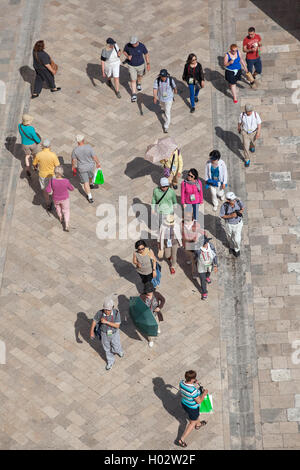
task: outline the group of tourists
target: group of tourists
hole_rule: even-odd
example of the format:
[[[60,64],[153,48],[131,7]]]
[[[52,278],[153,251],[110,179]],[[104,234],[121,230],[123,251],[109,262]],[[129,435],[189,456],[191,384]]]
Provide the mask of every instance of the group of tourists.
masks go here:
[[[156,289],[155,280],[161,267],[158,260],[167,259],[172,277],[176,272],[178,248],[182,247],[185,252],[187,265],[191,266],[192,279],[200,278],[201,299],[207,299],[207,285],[211,283],[211,273],[219,270],[216,249],[200,220],[199,210],[204,201],[202,184],[197,169],[191,167],[180,184],[183,171],[183,160],[181,152],[177,147],[170,157],[161,161],[163,171],[159,186],[153,190],[151,207],[158,220],[157,256],[144,240],[136,241],[132,262],[143,284],[143,291],[139,297],[151,311],[158,322],[163,318],[161,312],[166,300]],[[51,142],[46,137],[43,141],[32,125],[33,118],[26,113],[18,127],[25,155],[25,172],[30,181],[34,170],[38,170],[40,187],[48,210],[54,205],[59,219],[65,231],[69,232],[70,211],[69,192],[75,190],[70,181],[64,177],[64,169],[57,156],[51,149]],[[240,256],[241,238],[245,205],[232,191],[226,191],[228,184],[228,176],[226,164],[218,150],[212,150],[206,163],[204,179],[211,196],[213,211],[217,211],[221,199],[220,217],[224,222],[230,252],[236,257]],[[137,93],[141,91],[143,74],[150,71],[150,57],[147,47],[133,35],[122,51],[114,39],[109,37],[101,53],[101,72],[109,87],[114,90],[117,98],[121,98],[119,81],[121,58],[123,53],[129,71],[132,103],[137,101]],[[236,44],[232,44],[224,57],[225,77],[232,93],[234,103],[238,102],[236,84],[242,77],[242,68],[247,75],[247,80],[252,87],[261,74],[262,68],[259,52],[262,44],[260,37],[252,26],[243,42],[243,51],[247,54],[245,63]],[[97,312],[92,323],[90,334],[91,339],[100,338],[107,359],[106,370],[111,370],[116,356],[124,357],[120,339],[121,316],[111,297],[104,299],[103,308]],[[92,146],[85,142],[85,136],[79,133],[75,139],[77,144],[71,155],[73,177],[77,177],[77,172],[89,203],[93,203],[92,191],[95,168],[102,168]],[[185,380],[180,383],[183,408],[187,411],[190,422],[178,443],[182,448],[187,446],[185,439],[194,428],[198,429],[207,423],[199,420],[199,405],[208,393],[205,389],[200,395],[195,371],[186,371]],[[43,83],[46,82],[52,93],[62,89],[55,84],[57,66],[45,50],[45,41],[37,41],[33,50],[33,63],[36,75],[32,98],[37,98],[41,92]],[[162,68],[153,84],[153,102],[161,106],[164,113],[164,132],[167,133],[171,122],[171,109],[177,89],[176,79],[172,77],[166,68]],[[238,132],[242,135],[245,166],[250,166],[250,152],[255,152],[255,143],[261,132],[261,118],[251,104],[247,104],[238,121]],[[202,67],[194,53],[190,53],[187,58],[182,77],[188,87],[190,102],[190,112],[194,113],[200,90],[206,85]],[[177,204],[176,191],[179,185],[183,216],[177,221],[175,208]],[[154,337],[148,336],[148,344],[151,349],[154,344]]]

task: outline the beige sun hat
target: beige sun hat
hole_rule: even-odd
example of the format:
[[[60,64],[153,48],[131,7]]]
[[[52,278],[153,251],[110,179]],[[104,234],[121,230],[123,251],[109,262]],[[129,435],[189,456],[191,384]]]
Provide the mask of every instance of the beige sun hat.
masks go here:
[[[33,119],[33,117],[28,114],[24,114],[22,117],[22,124],[24,125],[28,125],[32,123]]]

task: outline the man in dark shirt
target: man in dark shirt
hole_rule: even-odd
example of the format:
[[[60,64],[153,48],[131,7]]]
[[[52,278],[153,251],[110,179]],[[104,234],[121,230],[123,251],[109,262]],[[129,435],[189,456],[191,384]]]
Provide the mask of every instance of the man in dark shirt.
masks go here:
[[[129,69],[131,85],[132,94],[131,101],[134,102],[137,100],[137,90],[140,91],[142,90],[141,81],[143,76],[145,72],[145,63],[144,56],[146,60],[147,71],[150,71],[150,65],[149,54],[147,49],[144,44],[141,43],[136,36],[132,36],[129,43],[126,44],[124,48],[124,54],[126,57]]]

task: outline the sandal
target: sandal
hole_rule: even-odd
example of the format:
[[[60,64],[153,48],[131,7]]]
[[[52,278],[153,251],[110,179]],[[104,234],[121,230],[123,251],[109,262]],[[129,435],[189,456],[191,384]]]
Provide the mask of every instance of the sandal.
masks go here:
[[[184,448],[188,446],[187,445],[185,441],[182,441],[181,438],[178,442],[178,444],[179,446]]]
[[[199,429],[207,424],[207,422],[203,420],[203,421],[200,422],[200,425],[196,425],[195,428],[196,430],[200,430]]]

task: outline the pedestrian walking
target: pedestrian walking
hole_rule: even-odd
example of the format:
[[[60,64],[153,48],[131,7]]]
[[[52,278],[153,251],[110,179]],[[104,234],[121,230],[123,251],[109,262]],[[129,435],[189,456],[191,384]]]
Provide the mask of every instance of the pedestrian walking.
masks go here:
[[[141,294],[140,297],[150,310],[153,314],[158,324],[158,328],[157,333],[160,334],[161,332],[159,325],[159,322],[163,320],[161,310],[165,304],[165,299],[160,293],[156,291],[151,282],[145,285],[145,290],[144,294]],[[148,336],[148,345],[151,349],[154,344],[154,337]]]
[[[52,203],[50,200],[49,195],[46,189],[51,179],[54,175],[54,168],[60,165],[60,163],[56,154],[52,152],[50,147],[51,143],[49,139],[45,139],[42,144],[42,150],[37,153],[33,161],[33,166],[39,169],[39,180],[40,186],[43,192],[44,197],[46,204],[47,210],[52,210]]]
[[[144,286],[154,278],[156,278],[157,273],[156,272],[156,258],[152,249],[149,248],[144,240],[140,240],[135,243],[135,251],[133,255],[133,263],[136,267],[136,269],[144,285]]]
[[[199,207],[203,202],[203,193],[202,184],[199,178],[198,172],[195,168],[191,168],[188,172],[187,177],[181,184],[181,203],[184,207],[184,211],[191,212],[193,213],[193,220],[198,221],[199,219]]]
[[[182,79],[187,82],[188,88],[189,86],[190,102],[191,107],[190,110],[191,113],[195,112],[195,104],[199,101],[198,97],[200,89],[204,87],[205,83],[204,82],[204,75],[201,63],[199,63],[195,54],[189,54],[185,65],[183,74]]]
[[[50,179],[46,190],[50,195],[52,192],[52,199],[54,203],[55,208],[60,221],[63,226],[64,231],[69,232],[70,209],[70,205],[69,192],[74,190],[73,186],[68,179],[63,177],[64,175],[64,171],[62,166],[56,166],[54,170],[54,178]]]
[[[226,53],[224,57],[225,74],[225,78],[229,84],[229,87],[233,96],[234,103],[238,103],[237,94],[237,90],[236,83],[241,79],[242,73],[242,67],[247,74],[248,71],[247,66],[239,52],[237,44],[231,44],[229,52]]]
[[[167,133],[171,122],[171,110],[174,98],[174,93],[177,93],[176,83],[175,82],[166,69],[162,69],[154,82],[153,89],[153,93],[154,105],[159,101],[165,115],[164,132]]]
[[[255,144],[256,140],[260,138],[261,130],[261,125],[262,121],[258,113],[254,111],[254,107],[250,104],[245,104],[245,111],[240,114],[238,125],[238,132],[242,135],[244,156],[245,168],[250,166],[250,152],[255,152]]]
[[[164,159],[159,162],[163,165],[164,171],[164,176],[168,178],[169,184],[176,190],[178,187],[178,181],[181,176],[183,167],[183,160],[182,155],[180,149],[177,148],[168,159]]]
[[[184,214],[184,219],[182,222],[182,241],[186,256],[186,263],[191,266],[191,273],[193,278],[197,278],[196,269],[196,256],[195,251],[200,248],[200,239],[204,236],[205,232],[197,221],[193,220],[193,213],[185,211]]]
[[[217,273],[218,267],[218,263],[215,246],[209,241],[212,239],[204,235],[202,245],[197,252],[197,270],[200,276],[201,290],[201,299],[206,300],[208,295],[207,290],[207,284],[211,284],[211,280],[210,276],[213,269]]]
[[[25,154],[25,165],[26,173],[29,178],[31,177],[31,158],[36,156],[37,153],[41,150],[40,146],[41,140],[40,136],[36,133],[35,129],[31,124],[34,118],[27,114],[22,115],[22,122],[18,126],[19,132],[21,137],[22,147]]]
[[[147,71],[150,71],[150,62],[149,53],[145,45],[138,40],[137,36],[132,36],[129,43],[126,44],[123,51],[125,56],[126,56],[129,70],[131,86],[132,93],[131,102],[137,101],[137,91],[142,91],[142,86],[141,84],[142,78],[145,73],[145,59]]]
[[[93,320],[90,332],[90,338],[94,339],[96,335],[101,339],[101,342],[106,355],[107,363],[105,368],[107,371],[111,369],[115,361],[115,354],[122,358],[124,354],[121,344],[120,337],[120,333],[119,329],[121,324],[121,319],[119,310],[114,307],[114,303],[112,299],[105,299],[102,309],[97,312]]]
[[[52,60],[48,53],[45,52],[45,44],[43,40],[40,40],[35,43],[33,50],[33,66],[35,70],[36,74],[32,98],[37,98],[42,90],[43,82],[46,82],[51,92],[56,92],[61,90],[61,87],[57,87],[55,83],[55,75],[57,71],[57,66]]]
[[[152,200],[151,204],[152,214],[157,214],[158,218],[158,228],[159,228],[164,218],[169,214],[174,214],[175,209],[177,204],[177,200],[175,192],[170,186],[168,178],[164,177],[160,179],[160,183],[159,187],[155,188],[153,192]]]
[[[97,169],[101,167],[100,163],[91,145],[86,143],[85,142],[85,137],[82,135],[77,135],[76,139],[78,146],[72,151],[72,165],[73,173],[75,176],[78,168],[80,179],[80,181],[83,185],[85,193],[86,193],[88,202],[93,203],[94,202],[92,197],[91,190],[95,188],[95,187],[92,183],[94,177],[95,169],[95,165]]]
[[[213,207],[213,211],[217,211],[218,205],[218,196],[223,203],[225,200],[225,189],[227,185],[227,167],[225,163],[221,158],[221,154],[218,150],[214,150],[210,152],[208,162],[206,163],[205,174],[206,185],[209,187],[211,195]]]
[[[109,37],[106,41],[106,47],[102,50],[101,55],[101,60],[102,74],[103,78],[107,78],[107,83],[109,87],[113,89],[112,77],[114,81],[114,87],[117,98],[121,98],[121,95],[119,89],[120,62],[121,51],[115,40]]]
[[[192,431],[194,429],[198,430],[207,424],[205,420],[200,421],[200,414],[199,407],[201,403],[206,397],[208,394],[208,390],[203,390],[202,394],[199,388],[201,384],[196,380],[197,374],[194,370],[190,370],[185,372],[185,380],[181,380],[179,385],[181,396],[181,403],[183,408],[187,414],[189,419],[189,422],[181,438],[178,442],[179,446],[183,447],[187,447],[185,440]]]
[[[225,220],[225,230],[229,245],[229,252],[233,254],[235,257],[239,257],[240,255],[241,238],[243,225],[243,219],[244,206],[243,202],[237,198],[233,192],[226,192],[226,202],[221,206],[220,213],[220,217]]]
[[[175,223],[175,218],[173,214],[168,214],[162,223],[160,227],[159,239],[158,246],[159,248],[158,257],[163,259],[163,255],[168,260],[170,267],[170,272],[172,275],[175,274],[175,269],[177,262],[177,254],[178,248],[182,246],[182,239],[180,227],[179,223]]]
[[[253,76],[255,78],[262,73],[262,64],[260,54],[260,49],[262,46],[262,42],[261,37],[258,33],[257,35],[254,27],[250,27],[248,30],[248,35],[244,38],[243,43],[243,50],[246,54],[246,61],[248,70]]]

